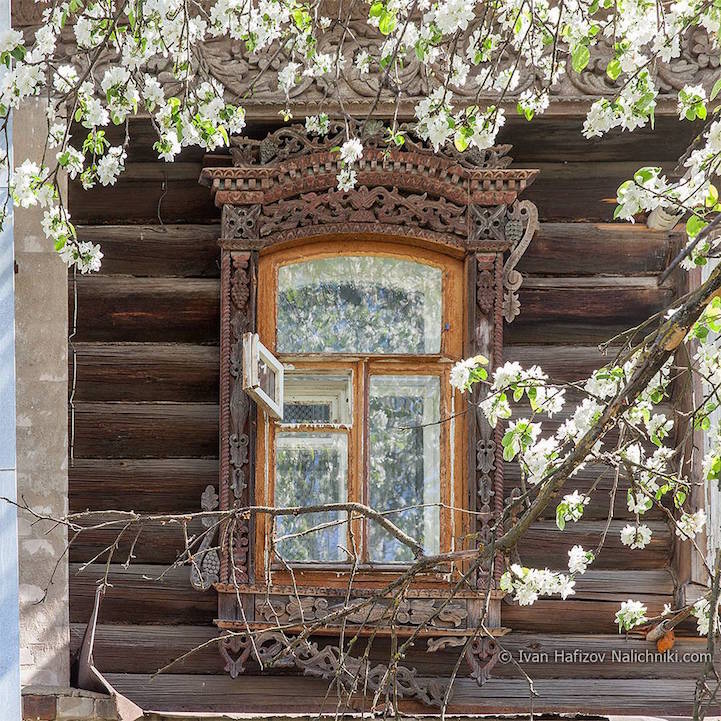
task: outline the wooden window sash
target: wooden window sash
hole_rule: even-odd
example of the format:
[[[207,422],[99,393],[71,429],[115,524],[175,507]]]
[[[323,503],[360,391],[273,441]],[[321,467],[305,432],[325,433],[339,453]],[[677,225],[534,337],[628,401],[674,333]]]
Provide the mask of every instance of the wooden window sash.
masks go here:
[[[440,538],[440,551],[451,550],[453,537],[460,538],[470,527],[467,513],[451,510],[451,503],[460,509],[466,507],[465,438],[465,423],[455,418],[452,440],[450,419],[452,408],[457,414],[463,400],[461,394],[454,394],[449,381],[450,367],[461,356],[465,318],[462,261],[424,249],[387,243],[369,242],[361,249],[335,243],[322,243],[261,255],[259,265],[258,328],[261,340],[286,367],[286,371],[329,372],[352,371],[352,423],[348,430],[348,465],[347,498],[368,504],[368,393],[371,375],[438,375],[440,379]],[[278,269],[281,265],[335,255],[378,255],[403,258],[436,266],[442,268],[442,328],[440,354],[413,354],[276,353],[277,308],[276,304]],[[351,563],[291,562],[292,574],[276,559],[271,566],[274,584],[341,586],[347,582]],[[259,408],[257,426],[256,503],[271,505],[274,501],[275,435],[284,426],[268,419],[268,448],[266,454],[265,415]],[[379,585],[408,565],[368,563],[368,520],[353,518],[352,531],[363,558],[355,580],[361,584]],[[266,537],[273,520],[261,514],[256,520],[255,561],[257,569],[265,569]],[[341,426],[319,423],[287,428],[292,432],[338,432]],[[432,587],[449,579],[446,573],[428,573],[415,585]],[[268,460],[268,498],[264,496],[266,456]]]

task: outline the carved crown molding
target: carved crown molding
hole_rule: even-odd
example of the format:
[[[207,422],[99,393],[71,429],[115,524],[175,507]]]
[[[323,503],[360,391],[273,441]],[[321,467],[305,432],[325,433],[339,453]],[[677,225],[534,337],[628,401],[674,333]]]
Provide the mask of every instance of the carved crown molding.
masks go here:
[[[381,40],[377,31],[360,18],[349,22],[350,33],[338,26],[323,33],[317,50],[335,56],[341,45],[345,63],[337,79],[328,77],[313,78],[305,76],[290,92],[289,103],[279,89],[278,74],[290,61],[287,52],[273,48],[260,53],[246,53],[243,43],[225,38],[213,39],[199,45],[191,61],[197,71],[208,73],[225,84],[229,101],[242,103],[251,118],[277,119],[278,113],[289,104],[297,116],[317,113],[319,109],[362,116],[379,97],[374,111],[380,115],[396,114],[405,119],[413,118],[415,105],[432,91],[441,68],[423,66],[411,52],[406,56],[400,79],[403,90],[400,102],[396,104],[396,88],[381,87],[385,74],[377,68],[362,76],[353,63],[354,56],[363,49],[374,54]],[[656,62],[650,69],[660,90],[655,114],[676,115],[676,92],[687,84],[701,84],[709,93],[718,74],[719,56],[706,32],[700,28],[688,32],[682,41],[680,57],[669,63]],[[611,81],[606,72],[607,64],[614,55],[611,41],[604,39],[591,49],[591,59],[586,69],[579,75],[572,70],[570,56],[567,60],[567,71],[551,90],[549,113],[576,115],[585,111],[597,97],[615,95],[621,87],[621,81]],[[472,67],[463,86],[451,87],[455,106],[500,101],[496,93],[477,94],[477,78],[483,70]],[[518,68],[520,79],[517,88],[506,95],[501,104],[511,113],[515,113],[516,99],[524,90],[541,85],[542,80],[536,68],[521,64]],[[41,21],[34,0],[17,0],[13,4],[13,22],[30,34]],[[155,58],[152,69],[168,94],[183,92],[167,59]],[[61,47],[63,59],[86,67],[84,54],[78,51],[72,31],[63,32]],[[114,59],[109,52],[101,58],[98,70],[101,74]]]

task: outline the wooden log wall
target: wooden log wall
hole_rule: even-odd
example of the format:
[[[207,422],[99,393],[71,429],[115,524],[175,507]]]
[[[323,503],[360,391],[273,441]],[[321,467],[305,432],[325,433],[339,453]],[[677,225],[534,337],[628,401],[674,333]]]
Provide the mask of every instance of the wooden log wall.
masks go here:
[[[223,160],[189,152],[176,164],[155,161],[148,126],[135,124],[127,171],[116,187],[84,192],[77,183],[70,187],[70,209],[82,239],[100,243],[105,254],[102,273],[68,282],[71,306],[77,282],[78,326],[73,345],[77,362],[74,399],[74,461],[70,467],[70,508],[178,512],[197,510],[204,487],[216,483],[218,438],[219,213],[197,180],[202,164],[214,165]],[[516,166],[541,168],[540,176],[524,196],[537,203],[542,226],[522,261],[521,316],[506,330],[506,358],[540,365],[560,380],[579,380],[604,361],[595,345],[667,305],[676,289],[656,283],[671,254],[674,238],[643,226],[611,224],[616,185],[649,162],[671,168],[689,138],[669,119],[650,143],[646,134],[618,134],[592,145],[581,139],[579,120],[555,119],[530,123],[511,122],[501,141],[513,143]],[[123,539],[110,568],[111,587],[103,603],[94,661],[120,690],[147,707],[183,710],[305,711],[320,707],[327,683],[298,677],[227,678],[216,650],[207,648],[151,681],[150,673],[215,634],[216,595],[192,590],[186,567],[167,571],[183,541],[176,528],[158,524],[147,529],[135,545],[132,565],[123,566],[133,538]],[[623,599],[640,597],[654,613],[673,598],[672,535],[660,514],[649,514],[654,540],[646,552],[630,552],[619,545],[618,532],[628,517],[624,489],[620,489],[606,549],[567,600],[543,600],[528,609],[504,602],[501,622],[514,630],[503,642],[511,650],[605,652],[605,660],[532,664],[526,669],[538,682],[535,709],[687,713],[699,664],[611,662],[612,650],[648,650],[645,641],[619,637],[612,617]],[[564,568],[571,545],[595,546],[606,522],[611,478],[604,479],[583,520],[558,533],[551,512],[534,526],[519,550],[526,563]],[[91,609],[95,586],[106,570],[101,558],[81,572],[80,565],[113,541],[109,533],[85,534],[71,550],[71,614],[73,645],[77,648]],[[528,688],[516,669],[505,663],[483,690],[477,688],[462,669],[455,706],[461,711],[527,710]],[[408,660],[423,676],[453,666],[452,654],[429,657],[418,649]],[[584,491],[598,478],[599,468],[589,465],[570,485]],[[506,466],[507,493],[519,484],[518,468]],[[703,643],[690,637],[679,640],[679,651],[701,650]]]

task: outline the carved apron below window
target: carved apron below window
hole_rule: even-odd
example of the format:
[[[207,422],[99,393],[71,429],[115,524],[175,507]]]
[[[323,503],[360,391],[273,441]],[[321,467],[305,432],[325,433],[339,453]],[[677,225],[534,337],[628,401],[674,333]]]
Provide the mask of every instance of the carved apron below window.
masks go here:
[[[201,176],[222,211],[221,264],[220,487],[208,486],[200,503],[205,511],[244,509],[267,500],[277,452],[295,448],[307,436],[293,431],[323,429],[311,437],[313,447],[348,454],[346,497],[367,495],[368,461],[358,458],[352,429],[370,392],[382,399],[394,383],[416,388],[423,378],[440,377],[441,408],[449,412],[440,447],[441,494],[455,510],[440,516],[440,538],[427,547],[451,551],[493,543],[495,525],[503,509],[503,462],[499,428],[492,429],[477,406],[486,391],[479,383],[471,394],[453,393],[445,380],[453,361],[480,353],[488,358],[492,368],[502,363],[504,321],[510,324],[521,310],[518,292],[523,279],[516,267],[538,226],[536,206],[517,197],[534,179],[538,171],[509,169],[508,145],[460,154],[453,149],[435,152],[411,134],[403,147],[387,149],[381,125],[366,126],[363,157],[357,164],[357,187],[349,191],[337,190],[338,153],[331,150],[345,140],[343,127],[333,127],[327,137],[309,137],[301,126],[284,127],[261,140],[233,139],[233,167],[205,168]],[[221,652],[231,677],[269,667],[293,668],[307,674],[349,683],[364,661],[346,657],[340,673],[339,631],[344,624],[346,640],[356,634],[415,638],[432,652],[456,646],[469,663],[472,677],[480,684],[486,681],[499,653],[493,638],[479,632],[480,621],[496,635],[502,635],[500,614],[502,558],[476,569],[467,560],[420,579],[406,590],[399,605],[375,592],[403,571],[368,561],[370,520],[346,520],[351,528],[356,523],[364,556],[346,609],[348,569],[340,560],[300,564],[293,576],[273,558],[273,544],[268,542],[271,519],[240,512],[218,524],[212,514],[205,519],[206,534],[192,562],[191,583],[198,589],[216,588],[219,600],[218,627],[240,633],[221,642]],[[256,332],[276,357],[275,333],[285,323],[277,307],[265,308],[277,277],[286,253],[297,260],[336,243],[340,260],[361,253],[377,247],[384,258],[396,252],[442,270],[444,285],[457,269],[460,304],[451,320],[430,315],[442,335],[441,347],[419,350],[417,375],[369,375],[369,368],[382,368],[385,359],[366,349],[353,357],[353,370],[324,371],[315,397],[304,388],[304,355],[305,348],[299,320],[296,347],[279,358],[294,375],[286,375],[286,418],[278,426],[242,389],[243,334]],[[440,679],[421,679],[412,668],[398,671],[397,696],[439,706],[448,686]],[[388,670],[381,664],[366,669],[371,690]],[[414,357],[401,354],[395,362],[413,369]],[[443,314],[455,302],[443,286]],[[450,599],[451,589],[465,575],[469,582]],[[311,639],[299,635],[309,624],[315,624]],[[275,276],[262,269],[272,256]],[[315,354],[330,368],[338,361]],[[449,338],[457,330],[456,346]],[[268,333],[267,322],[278,324]],[[334,272],[344,273],[341,261]]]

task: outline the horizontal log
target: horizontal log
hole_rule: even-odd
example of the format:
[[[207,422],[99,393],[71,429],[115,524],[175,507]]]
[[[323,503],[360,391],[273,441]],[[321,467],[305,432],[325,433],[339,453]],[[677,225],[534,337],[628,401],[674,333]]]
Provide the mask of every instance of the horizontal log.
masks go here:
[[[568,549],[577,544],[588,550],[596,548],[606,523],[599,521],[584,520],[568,524],[562,533],[553,521],[545,520],[534,523],[519,544],[520,558],[525,565],[566,569],[568,561]],[[671,552],[672,534],[664,521],[647,521],[652,533],[652,540],[644,550],[631,550],[620,543],[620,530],[627,522],[621,520],[612,522],[604,548],[594,563],[596,569],[636,570],[665,568],[668,564]],[[143,522],[141,540],[132,549],[137,563],[172,565],[185,549],[182,526],[174,523]],[[112,526],[85,529],[75,541],[71,550],[71,559],[76,562],[87,561],[105,549],[113,545],[124,523],[120,521]],[[123,562],[129,553],[139,524],[123,534],[114,552],[114,561]],[[200,533],[201,527],[195,520],[190,526],[189,533]]]
[[[569,549],[576,544],[580,545],[587,550],[596,549],[606,525],[603,521],[584,520],[574,523],[568,523],[564,531],[559,530],[554,521],[539,521],[533,524],[521,540],[518,547],[520,557],[524,565],[535,567],[563,568],[567,566]],[[596,569],[639,569],[662,568],[668,565],[671,554],[673,537],[669,528],[665,521],[645,521],[652,532],[651,542],[643,549],[630,549],[620,543],[620,531],[627,522],[620,520],[612,522],[603,548],[593,565]]]
[[[618,275],[627,276],[661,273],[668,262],[672,245],[679,242],[680,236],[661,231],[650,230],[641,224],[616,223],[610,224],[570,223],[541,223],[517,268],[522,272],[530,274],[571,275]]]
[[[613,362],[615,357],[612,348],[605,355],[594,345],[589,346],[575,345],[522,345],[518,344],[504,349],[504,361],[515,361],[526,367],[533,365],[539,365],[548,375],[551,381],[562,383],[578,381],[588,378],[594,370]]]
[[[589,279],[588,288],[575,281],[580,279],[543,278],[543,285],[526,283],[520,292],[521,314],[514,322],[523,325],[545,322],[585,322],[591,325],[603,325],[624,322],[631,324],[644,320],[649,316],[667,307],[673,300],[673,290],[647,283],[635,285],[633,279],[618,285],[607,280]]]
[[[209,343],[218,340],[219,294],[218,281],[211,279],[169,279],[89,276],[78,279],[79,325],[76,341],[141,341]],[[534,335],[544,331],[548,325],[558,324],[569,329],[564,340],[551,337],[546,342],[584,343],[584,339],[574,338],[573,326],[576,324],[592,333],[607,333],[614,325],[630,326],[667,307],[673,299],[673,290],[649,285],[628,285],[620,287],[577,287],[562,278],[544,280],[544,287],[522,286],[520,292],[521,314],[511,326],[515,344],[536,342]],[[68,301],[73,302],[72,282]]]
[[[219,252],[218,241],[221,227],[217,224],[189,225],[124,225],[107,226],[81,226],[77,228],[79,239],[100,244],[103,255],[101,274],[122,274],[138,276],[164,276],[219,277]]]
[[[614,471],[603,464],[589,464],[566,482],[563,493],[570,493],[574,490],[591,495],[590,501],[585,508],[583,516],[584,520],[595,520],[606,519],[608,515],[611,494],[614,484]],[[629,512],[627,504],[627,491],[630,485],[627,479],[620,478],[616,492],[614,506],[614,517],[618,519],[630,519],[635,517]],[[519,463],[504,463],[504,490],[506,498],[509,498],[514,489],[521,489],[520,468]],[[644,521],[658,519],[663,517],[663,512],[655,507],[643,515]],[[556,504],[552,503],[546,508],[542,517],[549,519],[555,519]],[[596,489],[591,493],[592,488]]]
[[[590,675],[599,678],[696,678],[702,669],[698,660],[705,651],[705,639],[697,637],[678,638],[673,650],[679,661],[652,658],[646,662],[634,662],[624,659],[643,658],[645,654],[655,651],[655,647],[644,639],[615,634],[597,635],[563,634],[528,634],[512,632],[501,639],[501,646],[534,678],[584,678]],[[171,663],[165,674],[225,674],[224,662],[214,642],[220,632],[216,628],[204,626],[149,626],[104,624],[96,628],[94,659],[102,673],[154,673]],[[427,654],[424,642],[419,641],[406,653],[405,664],[414,668],[422,675],[450,676],[459,652],[458,648]],[[387,640],[376,639],[370,649],[373,662],[388,662],[390,648]],[[492,671],[493,678],[517,678],[521,672],[512,662],[498,663]],[[77,653],[81,644],[86,624],[71,624],[71,653]],[[458,676],[464,677],[470,675],[467,664],[461,663]]]
[[[208,484],[218,486],[218,461],[214,459],[182,458],[142,459],[76,459],[69,466],[69,505],[72,512],[88,510],[133,510],[151,513],[180,513],[196,511],[200,508],[200,496]]]
[[[191,403],[76,403],[74,417],[74,458],[128,458],[217,457],[219,440],[218,408],[216,404]]]
[[[219,281],[214,279],[193,279],[108,277],[94,275],[79,277],[77,281],[78,315],[78,328],[74,341],[131,341],[217,343],[219,335]],[[71,280],[69,284],[69,297],[70,317],[73,317],[74,288]]]
[[[594,633],[617,633],[618,627],[614,617],[619,608],[622,600],[594,600],[580,601],[571,596],[566,601],[555,599],[539,599],[530,607],[523,607],[513,603],[503,602],[501,610],[502,625],[520,632],[537,633],[556,633],[561,629],[567,633],[589,634]],[[673,602],[673,595],[643,595],[633,594],[626,597],[643,602],[648,608],[650,614],[658,615],[662,612],[664,604]]]
[[[531,274],[572,275],[639,275],[660,273],[668,262],[671,244],[679,242],[680,236],[651,230],[640,224],[616,223],[542,223],[517,267],[521,272]],[[80,239],[100,244],[104,255],[101,273],[153,276],[217,277],[219,256],[218,239],[221,230],[218,224],[194,225],[126,225],[79,226],[78,231]]]
[[[619,185],[633,176],[640,166],[645,164],[634,160],[589,163],[584,160],[569,162],[562,159],[557,162],[539,162],[532,165],[540,171],[533,184],[525,190],[522,197],[535,203],[539,210],[539,217],[544,221],[594,221],[611,222],[616,204],[616,196]],[[661,166],[664,172],[669,172],[676,165],[675,160],[653,164]],[[515,167],[520,167],[518,158]]]
[[[674,117],[657,117],[655,128],[640,128],[632,133],[613,131],[607,134],[598,142],[590,142],[583,137],[582,130],[585,117],[556,117],[546,116],[534,118],[530,123],[519,117],[510,115],[498,136],[498,143],[511,143],[513,147],[510,153],[516,167],[535,167],[539,163],[556,161],[560,159],[568,162],[579,161],[589,164],[589,176],[596,165],[605,162],[631,160],[640,165],[657,164],[665,160],[675,163],[698,131],[691,123],[678,123]]]
[[[72,381],[73,363],[75,364],[75,401],[160,401],[217,403],[219,390],[219,347],[185,344],[138,343],[117,344],[113,343],[74,343],[75,358],[70,352],[69,359],[69,374]]]
[[[69,203],[74,221],[84,225],[96,224],[177,223],[208,223],[219,222],[220,210],[215,207],[210,191],[197,183],[202,167],[201,163],[193,164],[192,170],[185,166],[179,178],[172,164],[154,163],[155,168],[151,170],[145,163],[128,163],[124,174],[120,177],[115,185],[84,190],[78,181],[69,182]]]
[[[559,612],[572,612],[563,619],[563,632],[594,633],[616,633],[613,617],[621,602],[629,597],[638,598],[654,606],[672,601],[673,583],[670,571],[657,570],[623,571],[590,569],[582,576],[577,577],[575,594],[564,601],[558,598],[541,599],[531,606],[523,607],[507,602],[502,603],[503,625],[516,629],[557,633],[559,629]],[[111,563],[108,579],[112,586],[104,598],[100,618],[100,623],[162,624],[210,624],[217,613],[215,592],[199,593],[189,583],[189,567],[170,568],[166,566],[135,562],[126,568],[119,563]],[[104,562],[91,564],[81,571],[81,563],[71,562],[70,570],[71,621],[85,623],[89,617],[97,584],[107,574]],[[604,613],[595,616],[589,609]]]
[[[110,584],[103,598],[99,618],[100,623],[164,624],[210,625],[217,614],[217,597],[214,591],[198,592],[190,586],[188,567],[170,569],[160,566],[131,566],[126,570],[116,563],[111,569],[108,579]],[[105,578],[106,570],[104,563],[93,564],[81,571],[79,564],[71,563],[69,583],[70,601],[70,622],[87,623],[91,615],[97,584]]]
[[[301,675],[267,676],[242,675],[238,677],[181,674],[152,677],[147,674],[110,674],[106,678],[116,689],[142,707],[184,712],[269,713],[308,713],[336,707],[335,691],[331,688],[329,697],[329,682]],[[540,679],[533,684],[536,694],[532,706],[535,713],[586,713],[590,712],[680,715],[688,715],[692,707],[695,681],[662,679],[631,680],[590,678]],[[470,678],[456,679],[448,711],[452,713],[528,713],[531,707],[527,680],[492,678],[481,688]],[[400,708],[409,712],[428,713],[430,709],[417,703],[401,702]],[[150,718],[160,721],[164,717],[160,714]],[[180,716],[180,721],[189,721],[189,717]]]

